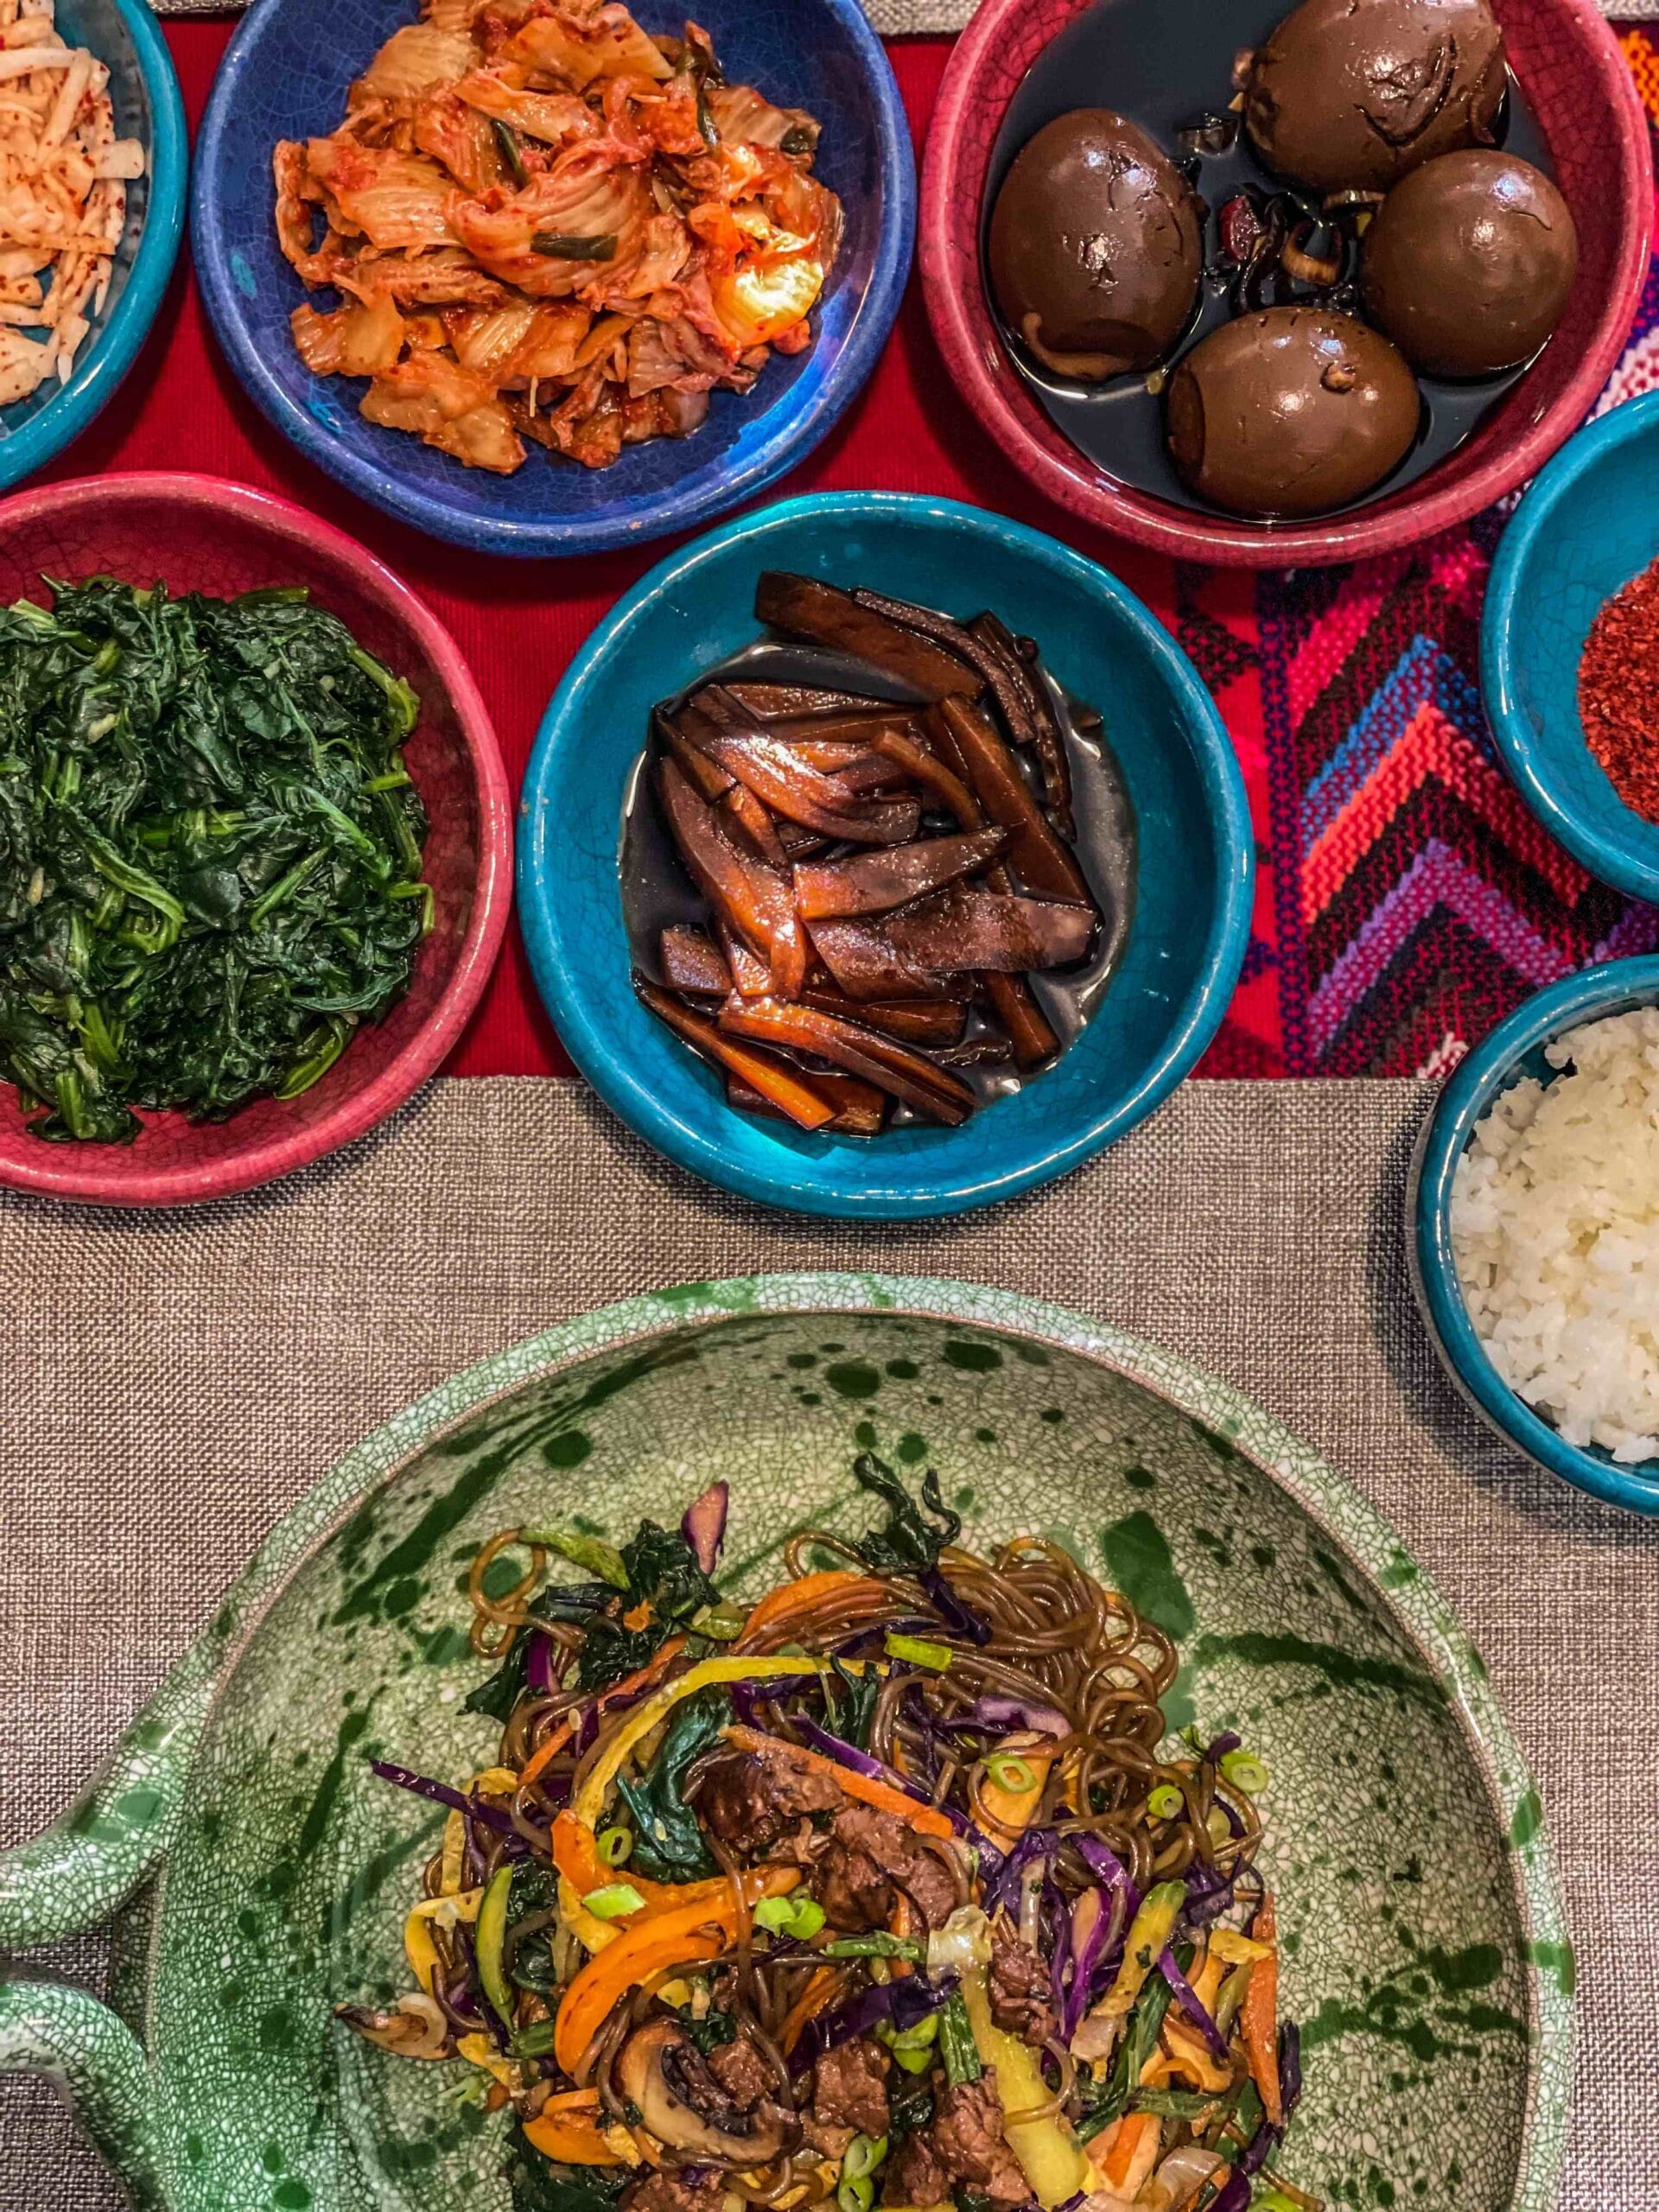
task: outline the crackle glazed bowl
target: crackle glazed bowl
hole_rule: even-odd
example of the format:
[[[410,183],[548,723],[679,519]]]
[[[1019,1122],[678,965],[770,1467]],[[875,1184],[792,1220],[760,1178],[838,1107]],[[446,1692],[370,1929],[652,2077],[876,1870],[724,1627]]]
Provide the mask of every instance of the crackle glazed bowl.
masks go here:
[[[0,1858],[0,1948],[45,1942],[92,1926],[122,1908],[111,2006],[49,1981],[0,1983],[0,2067],[54,2073],[145,2212],[508,2212],[500,2118],[484,2114],[468,2066],[401,2063],[335,2023],[332,2007],[405,1986],[400,1928],[443,1815],[372,1778],[372,1754],[461,1776],[493,1758],[496,1727],[459,1709],[483,1668],[467,1650],[467,1562],[499,1528],[571,1515],[617,1536],[646,1514],[667,1523],[714,1474],[733,1485],[726,1586],[754,1594],[779,1573],[781,1544],[799,1526],[865,1527],[849,1463],[868,1447],[915,1474],[931,1464],[976,1544],[1037,1530],[1068,1547],[1176,1637],[1185,1665],[1165,1706],[1172,1722],[1243,1729],[1271,1769],[1266,1859],[1284,1933],[1284,2007],[1302,2023],[1306,2088],[1284,2162],[1300,2185],[1330,2202],[1548,2212],[1569,2110],[1572,1965],[1537,1796],[1473,1650],[1441,1599],[1358,1491],[1255,1407],[1172,1357],[1054,1307],[986,1288],[927,1280],[804,1274],[692,1285],[607,1307],[496,1357],[432,1393],[349,1454],[283,1521],[76,1807],[40,1839]]]
[[[319,1083],[294,1099],[258,1098],[223,1122],[192,1122],[178,1112],[141,1113],[142,1133],[128,1144],[48,1142],[29,1132],[15,1087],[0,1081],[0,1185],[56,1198],[108,1205],[179,1205],[250,1189],[306,1165],[374,1128],[435,1073],[458,1039],[486,982],[505,928],[511,889],[511,800],[492,722],[466,664],[448,632],[415,594],[359,543],[289,501],[226,480],[183,474],[135,473],[48,486],[0,502],[0,605],[44,595],[41,576],[75,581],[105,573],[137,584],[232,596],[245,590],[299,584],[348,625],[359,643],[414,686],[422,712],[404,758],[430,817],[423,869],[435,893],[434,918],[405,997],[378,1024],[366,1025]]]
[[[270,153],[276,142],[333,132],[343,118],[346,90],[397,25],[416,20],[415,0],[269,0],[248,11],[219,69],[194,149],[191,224],[195,270],[215,333],[239,382],[270,421],[315,464],[371,504],[432,536],[478,552],[537,558],[593,554],[699,527],[755,495],[805,458],[831,430],[872,374],[899,310],[913,256],[917,187],[910,131],[890,62],[857,0],[702,0],[697,12],[730,81],[752,83],[773,100],[809,109],[823,126],[814,172],[842,200],[847,224],[835,269],[812,317],[813,345],[793,359],[775,354],[751,394],[715,393],[708,419],[694,435],[627,448],[613,466],[593,472],[531,448],[527,462],[509,477],[467,467],[405,434],[370,423],[359,414],[360,381],[312,375],[294,348],[289,317],[308,295],[276,245]],[[671,0],[639,0],[638,14],[647,32],[681,34],[688,10]]]
[[[1492,0],[1513,72],[1547,143],[1556,180],[1573,213],[1581,251],[1577,281],[1553,339],[1456,450],[1414,479],[1350,510],[1304,522],[1262,524],[1180,504],[1114,477],[1082,454],[1050,420],[1009,359],[981,281],[980,224],[987,181],[995,174],[1002,124],[1033,66],[1058,38],[1095,58],[1058,71],[1040,120],[1077,104],[1119,106],[1110,86],[1122,66],[1179,92],[1168,121],[1225,105],[1234,53],[1259,42],[1294,3],[1288,0],[984,0],[951,53],[931,124],[923,176],[919,265],[930,318],[949,372],[1001,452],[1068,513],[1180,560],[1274,569],[1350,561],[1393,551],[1465,520],[1527,480],[1581,424],[1623,351],[1648,272],[1654,191],[1648,124],[1630,72],[1596,0]]]
[[[1003,516],[942,499],[851,491],[797,499],[739,518],[668,557],[621,601],[582,648],[548,706],[525,775],[518,845],[518,911],[535,980],[569,1054],[613,1112],[680,1166],[741,1194],[799,1212],[878,1219],[949,1215],[1001,1201],[1069,1171],[1135,1128],[1188,1075],[1221,1023],[1247,950],[1255,851],[1243,776],[1224,724],[1192,664],[1152,613],[1110,574],[1065,545]],[[1124,944],[1094,1014],[1057,1063],[957,1128],[909,1126],[872,1141],[810,1135],[731,1109],[716,1073],[645,1009],[634,994],[618,863],[622,818],[655,702],[677,694],[763,634],[753,612],[757,577],[771,568],[866,586],[958,613],[987,606],[1041,643],[1049,671],[1072,694],[1099,707],[1135,817],[1138,879]]]

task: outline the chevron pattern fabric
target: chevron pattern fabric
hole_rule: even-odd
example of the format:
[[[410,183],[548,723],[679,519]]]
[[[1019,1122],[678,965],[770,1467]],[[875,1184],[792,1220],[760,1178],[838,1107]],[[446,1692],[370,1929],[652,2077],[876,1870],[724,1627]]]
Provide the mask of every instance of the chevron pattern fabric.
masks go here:
[[[1240,748],[1262,844],[1257,913],[1243,983],[1203,1071],[1216,1075],[1400,1076],[1440,1073],[1535,988],[1592,962],[1659,947],[1659,910],[1630,901],[1592,879],[1540,828],[1498,764],[1482,714],[1478,681],[1481,594],[1505,513],[1500,509],[1409,552],[1342,569],[1270,574],[1253,582],[1193,569],[1179,579],[1175,629],[1217,698]],[[1655,264],[1630,346],[1597,411],[1659,385],[1659,262]],[[1620,39],[1659,136],[1659,33],[1631,29]]]

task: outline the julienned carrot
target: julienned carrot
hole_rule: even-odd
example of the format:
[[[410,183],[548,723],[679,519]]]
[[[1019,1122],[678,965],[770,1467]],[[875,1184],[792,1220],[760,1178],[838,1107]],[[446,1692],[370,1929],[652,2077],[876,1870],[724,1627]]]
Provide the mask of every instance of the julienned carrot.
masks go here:
[[[671,1637],[647,1664],[599,1694],[599,1708],[601,1712],[624,1696],[656,1684],[685,1646],[685,1637]],[[518,1787],[532,1781],[574,1736],[579,1714],[574,1714],[561,1724],[532,1756],[518,1777]]]
[[[1260,2094],[1267,2119],[1274,2127],[1283,2125],[1277,2057],[1276,2000],[1278,1973],[1275,1907],[1270,1892],[1262,1897],[1251,1928],[1252,1939],[1272,1947],[1269,1956],[1255,1961],[1240,2012],[1240,2024],[1252,2077]]]
[[[703,1016],[694,1013],[642,978],[635,977],[635,990],[646,1007],[692,1045],[742,1078],[801,1128],[810,1131],[822,1128],[836,1116],[837,1108],[783,1061],[770,1052],[754,1051],[728,1036]]]
[[[739,1887],[747,1906],[766,1896],[785,1893],[799,1885],[801,1872],[794,1867],[769,1866],[719,1883],[719,1894],[670,1910],[648,1913],[588,1961],[568,1987],[560,2004],[555,2028],[554,2056],[562,2070],[573,2076],[589,2044],[619,1999],[659,1971],[680,1963],[712,1958],[726,1948],[736,1932]]]
[[[807,2024],[823,2010],[841,1984],[841,1976],[831,1967],[819,1967],[806,1978],[806,1985],[786,2013],[778,2037],[779,2046],[786,2057],[791,2055]]]
[[[598,2094],[594,2089],[550,2098],[539,2114],[524,2126],[526,2140],[550,2158],[565,2164],[613,2166],[626,2163],[605,2139],[598,2113]]]
[[[881,1586],[874,1579],[846,1570],[829,1570],[809,1574],[785,1583],[768,1592],[749,1612],[736,1648],[740,1651],[748,1645],[758,1631],[772,1624],[779,1619],[814,1606],[823,1598]]]
[[[1128,2196],[1132,2188],[1137,2190],[1154,2161],[1160,2131],[1157,2117],[1146,2112],[1126,2113],[1116,2125],[1103,2153],[1097,2149],[1091,2161],[1106,2190],[1115,2196]]]
[[[738,1749],[785,1760],[793,1764],[808,1767],[831,1778],[846,1796],[891,1814],[923,1833],[949,1840],[954,1832],[947,1817],[934,1807],[920,1802],[887,1783],[850,1770],[822,1755],[738,1725],[723,1730],[724,1739]]]

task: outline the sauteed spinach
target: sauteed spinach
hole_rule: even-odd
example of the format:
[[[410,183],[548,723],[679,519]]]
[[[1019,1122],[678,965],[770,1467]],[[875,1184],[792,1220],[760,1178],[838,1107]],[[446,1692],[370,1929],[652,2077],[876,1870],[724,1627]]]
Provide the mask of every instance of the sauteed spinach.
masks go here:
[[[197,1118],[220,1120],[260,1094],[291,1098],[318,1080],[363,1022],[380,1019],[408,988],[419,943],[432,922],[432,890],[421,878],[426,817],[401,755],[419,713],[416,696],[300,588],[254,591],[228,601],[100,579],[51,587],[49,608],[24,600],[0,612],[0,1071],[16,1082],[41,1137],[123,1141],[137,1134],[134,1107],[181,1109]]]

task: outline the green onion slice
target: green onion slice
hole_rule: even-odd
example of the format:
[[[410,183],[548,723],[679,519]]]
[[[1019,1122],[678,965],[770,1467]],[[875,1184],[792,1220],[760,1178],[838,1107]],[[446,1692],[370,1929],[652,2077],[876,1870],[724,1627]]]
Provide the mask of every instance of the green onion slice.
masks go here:
[[[586,1894],[582,1900],[584,1908],[596,1918],[609,1921],[644,1909],[645,1900],[637,1888],[626,1881],[601,1886]]]

